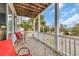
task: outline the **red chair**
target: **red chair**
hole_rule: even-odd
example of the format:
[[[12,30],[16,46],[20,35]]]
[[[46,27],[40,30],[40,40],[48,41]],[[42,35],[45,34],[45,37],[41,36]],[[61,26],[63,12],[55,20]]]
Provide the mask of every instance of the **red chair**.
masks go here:
[[[17,38],[17,45],[18,45],[20,41],[24,39],[24,43],[25,41],[23,34],[20,32],[16,32],[15,34]]]
[[[22,36],[21,32],[17,32],[15,33],[18,40],[19,38],[19,41],[21,37],[22,39],[23,34]]]
[[[27,47],[23,47],[21,48],[20,48],[17,54],[19,56],[32,56],[32,54],[31,54],[29,49]],[[24,53],[26,54],[19,54],[21,50],[24,50],[22,49],[27,49],[28,50],[28,54]]]
[[[26,47],[22,47],[18,52],[17,54],[13,45],[12,40],[8,39],[7,40],[1,41],[0,42],[0,56],[28,56],[32,56],[32,53],[31,55],[29,49]],[[23,54],[18,55],[20,54],[18,53],[23,49],[28,49],[28,51],[30,53]]]

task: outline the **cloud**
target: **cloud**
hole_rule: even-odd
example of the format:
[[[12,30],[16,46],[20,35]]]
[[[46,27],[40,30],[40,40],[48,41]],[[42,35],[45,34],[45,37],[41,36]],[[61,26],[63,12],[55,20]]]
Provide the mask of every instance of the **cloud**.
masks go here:
[[[64,16],[65,17],[71,14],[72,14],[77,10],[74,8],[70,11],[63,12],[63,14],[62,14],[60,19],[60,23],[63,24],[64,20]]]
[[[64,20],[65,19],[59,19],[59,23],[62,24],[63,24]]]
[[[63,8],[65,4],[61,3],[59,3],[59,9],[62,9]]]
[[[76,8],[74,8],[69,11],[65,11],[62,13],[62,17],[68,16],[69,15],[75,12],[76,10]]]
[[[79,20],[79,14],[76,14],[74,15],[66,20],[66,21],[63,22],[64,25],[69,25],[73,24]]]
[[[48,21],[47,23],[46,21],[46,25],[49,25]]]
[[[76,3],[76,6],[79,6],[79,3]]]

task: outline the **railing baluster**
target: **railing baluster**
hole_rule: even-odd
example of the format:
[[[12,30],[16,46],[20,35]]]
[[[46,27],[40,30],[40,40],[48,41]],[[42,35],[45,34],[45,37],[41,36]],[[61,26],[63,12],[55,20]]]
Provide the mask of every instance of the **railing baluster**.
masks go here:
[[[74,56],[76,56],[76,40],[74,40]]]
[[[59,50],[61,50],[61,40],[62,40],[60,36],[59,38]]]
[[[58,50],[64,53],[64,54],[66,54],[66,55],[72,55],[72,51],[74,56],[76,56],[77,55],[77,52],[76,52],[76,46],[78,46],[76,45],[76,40],[78,40],[79,38],[78,37],[73,37],[73,36],[59,35],[59,38],[58,38]],[[49,34],[46,33],[45,32],[43,37],[44,37],[44,40],[42,41],[50,46],[52,46],[52,45],[50,45],[48,43],[49,40],[51,40],[51,38],[53,38],[53,40],[55,40],[54,35],[53,36]],[[37,39],[39,37],[39,33],[36,33]],[[73,45],[74,48],[72,49],[72,45]],[[69,54],[68,54],[69,51]],[[40,34],[41,35],[41,33]],[[72,41],[74,41],[72,42]],[[71,44],[73,44],[71,45]],[[73,50],[71,51],[71,50]],[[52,36],[52,37],[51,36]]]
[[[67,54],[67,39],[65,37],[65,54]]]
[[[60,36],[59,39],[59,51],[61,49],[60,46]]]
[[[43,43],[44,41],[44,32],[41,34],[43,34],[42,37]]]
[[[63,38],[61,38],[61,43],[62,51],[63,53]]]
[[[71,55],[71,39],[69,39],[69,55]]]

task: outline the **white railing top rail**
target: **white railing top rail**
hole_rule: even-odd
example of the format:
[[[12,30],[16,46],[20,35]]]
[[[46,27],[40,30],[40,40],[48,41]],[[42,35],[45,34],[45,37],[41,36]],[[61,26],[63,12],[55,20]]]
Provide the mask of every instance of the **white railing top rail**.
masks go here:
[[[59,37],[66,38],[67,39],[78,40],[79,40],[79,37],[74,36],[64,35],[59,35]]]
[[[79,39],[79,37],[66,35],[58,35],[58,37],[69,39],[76,40],[78,41]],[[40,34],[45,34],[51,36],[55,36],[55,34],[50,33],[46,33],[40,32]],[[29,31],[30,32],[28,32],[27,30],[27,33],[34,33]],[[37,33],[37,32],[36,31],[36,33]]]
[[[58,35],[58,37],[62,37],[63,38],[75,40],[79,40],[79,37],[66,35]],[[44,34],[52,36],[55,36],[55,34],[49,33],[44,33]]]

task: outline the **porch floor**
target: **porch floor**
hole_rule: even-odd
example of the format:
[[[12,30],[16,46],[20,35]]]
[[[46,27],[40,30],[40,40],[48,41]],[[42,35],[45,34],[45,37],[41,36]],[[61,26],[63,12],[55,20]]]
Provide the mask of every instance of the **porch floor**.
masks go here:
[[[38,40],[33,37],[27,37],[26,35],[26,43],[22,43],[22,42],[21,40],[19,44],[18,45],[18,47],[15,43],[16,51],[17,52],[21,47],[25,47],[29,48],[30,51],[33,56],[53,56],[57,55],[53,50]],[[24,54],[25,53],[25,49],[23,52],[23,50],[19,53],[23,54],[22,53]]]

